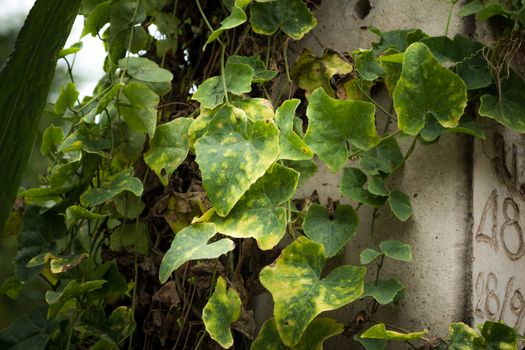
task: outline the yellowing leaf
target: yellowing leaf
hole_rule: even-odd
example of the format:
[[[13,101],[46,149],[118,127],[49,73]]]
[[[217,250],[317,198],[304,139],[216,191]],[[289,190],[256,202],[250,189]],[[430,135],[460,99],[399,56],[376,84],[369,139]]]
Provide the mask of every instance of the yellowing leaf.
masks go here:
[[[307,160],[313,158],[313,153],[311,150],[301,138],[293,129],[293,127],[295,112],[301,101],[297,99],[293,99],[282,102],[284,103],[276,110],[276,122],[280,130],[280,152],[279,159],[296,160]]]
[[[263,269],[260,274],[260,280],[264,287],[271,292],[274,302],[274,315],[278,331],[282,340],[285,345],[292,347],[298,344],[309,324],[319,313],[339,308],[359,298],[363,294],[365,268],[346,265],[338,267],[323,279],[319,278],[326,261],[323,246],[313,242],[302,236],[285,248],[274,264]]]

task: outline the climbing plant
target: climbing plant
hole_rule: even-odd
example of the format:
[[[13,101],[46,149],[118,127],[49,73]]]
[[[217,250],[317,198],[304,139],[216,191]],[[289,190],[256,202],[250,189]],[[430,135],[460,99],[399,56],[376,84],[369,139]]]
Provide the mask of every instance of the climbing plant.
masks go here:
[[[524,132],[524,84],[519,69],[511,68],[519,45],[525,10],[523,4],[473,1],[461,9],[460,15],[477,15],[481,20],[496,16],[505,18],[506,33],[515,45],[503,53],[461,35],[432,37],[417,29],[384,32],[370,28],[378,37],[372,48],[343,53],[328,49],[319,55],[310,50],[298,51],[294,43],[315,28],[315,1],[291,0],[83,0],[80,12],[85,22],[83,34],[100,38],[106,50],[104,73],[92,95],[81,100],[73,77],[45,112],[54,115],[54,123],[45,130],[39,150],[52,161],[38,188],[21,189],[4,231],[18,236],[14,275],[2,284],[0,291],[15,299],[30,280],[41,278],[47,283],[45,306],[29,312],[0,332],[1,349],[218,349],[321,349],[326,338],[349,335],[369,350],[384,349],[389,340],[427,349],[517,349],[518,333],[500,322],[486,322],[478,332],[463,323],[451,323],[449,338],[427,338],[425,330],[409,333],[372,320],[375,312],[385,304],[396,303],[404,294],[403,280],[381,278],[382,266],[392,260],[411,262],[411,246],[391,239],[360,252],[360,266],[325,266],[351,243],[359,230],[359,212],[365,206],[373,209],[372,227],[379,208],[386,207],[398,220],[408,221],[413,213],[409,197],[392,182],[415,149],[437,141],[443,133],[461,133],[484,139],[477,116],[491,118],[516,132]],[[320,161],[333,172],[342,171],[339,192],[353,204],[329,203],[328,208],[312,198],[300,199],[294,193],[315,172]],[[273,298],[273,313],[256,334],[254,302],[265,291]],[[321,314],[347,305],[361,299],[368,302],[364,313],[340,322]],[[69,61],[81,48],[78,44],[60,51],[60,58]],[[382,88],[391,98],[391,105],[378,103],[374,97]],[[20,41],[20,50],[33,43]]]

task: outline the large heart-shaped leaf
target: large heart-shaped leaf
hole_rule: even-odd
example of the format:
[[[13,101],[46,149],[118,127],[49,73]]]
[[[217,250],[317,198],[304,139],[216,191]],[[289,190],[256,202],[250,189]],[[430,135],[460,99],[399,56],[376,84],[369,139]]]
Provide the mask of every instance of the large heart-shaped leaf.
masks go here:
[[[90,188],[83,193],[80,197],[80,200],[83,205],[93,207],[103,203],[113,198],[124,191],[132,192],[137,197],[141,195],[143,190],[142,182],[137,178],[133,176],[133,170],[124,170],[110,177],[103,183],[101,187]]]
[[[294,132],[293,127],[295,112],[301,101],[297,99],[292,99],[284,102],[276,111],[276,122],[280,130],[280,149],[281,149],[279,157],[281,159],[296,160],[305,160],[313,158],[313,153],[297,133]]]
[[[350,143],[360,149],[367,150],[379,143],[380,139],[375,128],[375,107],[372,103],[354,100],[336,100],[327,95],[322,88],[318,88],[310,95],[307,113],[309,124],[305,137],[305,141],[310,147],[328,166],[334,172],[340,169],[347,162],[349,154],[347,143]]]
[[[250,22],[252,29],[255,33],[266,35],[273,35],[279,28],[290,37],[296,40],[300,39],[313,28],[314,28],[317,22],[302,0],[279,0],[277,1],[254,2],[251,6],[251,15]]]
[[[449,128],[456,127],[467,103],[466,85],[463,80],[456,74],[439,64],[432,54],[429,48],[424,43],[414,43],[408,47],[404,55],[402,71],[393,93],[394,106],[398,116],[398,126],[404,132],[415,136],[424,126],[426,114],[431,112],[442,125]]]
[[[278,157],[279,153],[279,132],[272,120],[260,120],[253,122],[248,119],[243,111],[231,106],[223,106],[214,116],[205,135],[195,142],[196,159],[201,171],[204,187],[218,215],[226,216],[242,196],[257,179],[262,176]]]
[[[298,344],[291,348],[291,350],[322,350],[324,341],[329,338],[342,333],[344,329],[343,325],[330,318],[316,318],[309,324]],[[263,325],[257,337],[252,344],[249,350],[283,350],[290,349],[285,346],[282,341],[277,330],[277,327],[274,319],[267,319]]]
[[[238,319],[241,313],[241,308],[242,304],[239,296],[235,289],[227,287],[227,282],[222,276],[218,276],[217,283],[214,291],[203,310],[202,319],[204,323],[205,327],[211,338],[224,348],[230,348],[233,344],[233,340],[230,325]]]
[[[138,131],[143,131],[148,133],[152,137],[154,136],[157,119],[157,112],[156,108],[159,102],[159,96],[145,85],[137,82],[131,82],[123,88],[123,92],[119,106],[119,109],[130,129]]]
[[[483,325],[481,329],[481,336],[484,338],[487,350],[516,350],[518,347],[518,335],[515,329],[501,322],[486,321]],[[480,350],[485,348],[480,347]]]
[[[150,141],[150,149],[144,155],[144,160],[149,167],[155,172],[164,186],[167,186],[171,175],[185,159],[188,153],[189,145],[189,141],[188,130],[191,123],[191,119],[185,118],[179,118],[159,126],[156,131],[154,137]]]
[[[324,246],[325,253],[327,257],[332,257],[336,255],[355,234],[359,224],[359,219],[353,207],[349,205],[338,205],[332,218],[330,217],[327,209],[323,206],[316,204],[312,204],[308,210],[305,216],[302,227],[306,235],[315,242],[320,243]]]
[[[366,268],[346,265],[338,267],[323,279],[319,278],[326,261],[323,246],[304,237],[300,237],[281,252],[281,254],[274,264],[263,269],[260,274],[260,280],[264,287],[271,292],[274,302],[274,315],[279,333],[284,344],[288,346],[295,346],[300,340],[305,330],[312,320],[321,312],[339,308],[359,298],[363,293]]]
[[[207,243],[217,232],[215,225],[211,223],[201,223],[189,226],[183,229],[176,234],[170,248],[164,256],[159,269],[159,276],[161,283],[165,283],[171,274],[175,270],[187,261],[201,259],[211,259],[216,258],[234,249],[234,242],[226,238],[211,243]]]
[[[218,231],[226,235],[238,238],[243,238],[252,237],[256,239],[260,248],[264,250],[270,249],[276,246],[286,232],[287,218],[285,209],[278,206],[282,203],[290,199],[295,192],[299,178],[299,174],[294,170],[275,164],[265,175],[256,181],[238,202],[227,217],[223,218],[216,216],[212,220],[216,225]]]

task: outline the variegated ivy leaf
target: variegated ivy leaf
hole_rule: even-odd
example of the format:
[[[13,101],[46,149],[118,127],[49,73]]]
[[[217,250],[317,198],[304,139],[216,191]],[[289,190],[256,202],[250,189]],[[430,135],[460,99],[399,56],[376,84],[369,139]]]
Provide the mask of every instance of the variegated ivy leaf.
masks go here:
[[[258,34],[268,35],[272,35],[279,29],[295,40],[299,40],[307,33],[316,26],[317,22],[302,0],[279,0],[267,2],[254,2],[251,6],[250,19],[250,23],[253,31]]]
[[[393,340],[396,341],[411,341],[420,339],[429,331],[425,330],[419,332],[405,333],[401,333],[393,331],[387,330],[383,323],[379,323],[371,327],[361,334],[361,338]]]
[[[273,265],[264,268],[260,274],[260,280],[264,287],[271,292],[274,302],[274,315],[278,331],[283,342],[287,346],[293,347],[298,344],[304,332],[312,320],[322,312],[339,308],[359,298],[363,293],[366,268],[346,265],[338,267],[322,280],[320,276],[327,259],[325,255],[323,246],[312,241],[302,236],[285,248]]]
[[[214,114],[205,135],[195,142],[196,160],[200,168],[204,186],[208,196],[219,216],[226,216],[242,196],[258,178],[265,174],[266,170],[272,165],[279,155],[279,131],[272,120],[258,120],[254,122],[249,120],[243,111],[231,106],[224,106]]]
[[[127,74],[135,79],[146,82],[155,83],[171,82],[173,78],[172,73],[168,70],[159,67],[157,63],[148,59],[144,57],[127,57],[119,60],[119,67],[121,70],[125,70]]]
[[[291,71],[291,75],[300,87],[306,91],[307,95],[321,86],[329,96],[336,97],[330,82],[332,77],[337,74],[344,75],[352,72],[353,68],[351,64],[338,53],[326,50],[322,57],[317,57],[310,49],[306,49],[301,54]]]
[[[159,278],[161,283],[165,283],[168,279],[172,272],[186,262],[191,260],[206,259],[211,259],[216,258],[234,249],[235,246],[232,240],[225,238],[211,243],[207,243],[217,232],[215,225],[211,223],[199,223],[187,227],[178,232],[173,240],[170,248],[164,256],[159,269]]]
[[[214,340],[225,349],[230,348],[233,344],[233,340],[230,325],[239,318],[241,311],[242,304],[239,296],[235,289],[227,287],[227,282],[222,276],[218,276],[217,283],[214,291],[203,310],[202,319],[206,329],[212,339]]]
[[[243,110],[248,118],[252,121],[261,120],[273,120],[275,117],[275,113],[273,109],[272,103],[268,100],[261,98],[251,98],[238,101],[233,101],[232,104],[236,107]]]
[[[251,84],[254,76],[254,72],[253,68],[246,64],[240,63],[236,63],[228,61],[226,64],[224,73],[227,91],[235,95],[240,95],[251,91]],[[220,105],[224,101],[225,93],[221,76],[215,76],[208,79],[203,82],[192,97],[192,100],[195,100],[201,103],[201,106],[208,109],[212,109]]]
[[[276,246],[286,232],[287,219],[286,210],[278,206],[291,198],[295,192],[298,183],[299,173],[291,169],[275,164],[265,175],[256,181],[233,208],[228,216],[224,218],[216,216],[211,220],[216,224],[218,231],[226,235],[238,238],[244,238],[251,237],[256,239],[259,247],[264,250],[270,249]]]
[[[90,188],[83,193],[80,197],[81,204],[85,206],[89,206],[93,207],[101,204],[113,198],[124,191],[132,192],[137,197],[142,195],[143,188],[142,183],[139,179],[133,176],[133,170],[124,170],[106,179],[103,184],[99,187]]]
[[[474,329],[465,324],[461,322],[456,323],[451,323],[449,326],[450,345],[449,350],[469,350],[474,349],[474,339],[478,338],[479,336]]]
[[[342,333],[344,329],[343,325],[330,318],[315,318],[308,326],[298,344],[291,348],[291,350],[322,350],[325,340]],[[252,344],[250,350],[283,350],[290,349],[285,346],[282,341],[277,330],[276,324],[274,318],[266,320],[261,329],[258,336]]]
[[[332,218],[330,217],[328,211],[325,207],[318,204],[312,204],[309,208],[305,216],[302,227],[306,235],[314,241],[323,245],[327,257],[334,257],[347,243],[354,236],[359,224],[359,219],[353,207],[349,205],[338,205]]]
[[[404,287],[397,279],[393,278],[393,279],[376,281],[376,283],[366,283],[364,292],[363,296],[369,296],[374,298],[379,304],[384,305],[392,302],[398,293],[402,291]]]
[[[250,0],[235,0],[235,1],[231,9],[230,15],[224,19],[221,23],[220,27],[212,32],[204,46],[203,51],[207,45],[217,39],[223,31],[227,30],[232,29],[241,25],[247,21],[247,17],[243,9],[246,5],[250,3]]]
[[[58,148],[58,152],[70,152],[83,150],[87,153],[92,153],[97,154],[103,157],[108,157],[107,151],[111,148],[111,142],[109,139],[103,138],[95,131],[85,125],[81,125],[81,127],[70,135],[62,142]]]
[[[149,167],[155,172],[164,186],[168,185],[169,179],[172,174],[185,159],[188,153],[189,145],[189,141],[188,130],[191,123],[191,119],[185,118],[179,118],[159,126],[158,126],[154,136],[150,141],[150,149],[144,155],[144,160]]]
[[[261,83],[269,81],[273,79],[278,73],[277,71],[271,70],[266,69],[263,61],[257,56],[230,56],[228,59],[229,62],[249,65],[254,71],[253,83]]]
[[[147,132],[152,138],[154,136],[157,119],[157,112],[156,108],[159,102],[159,96],[145,85],[137,82],[131,82],[123,88],[122,91],[119,109],[123,116],[127,124],[131,130]]]
[[[397,113],[399,129],[408,134],[415,135],[424,127],[426,114],[431,113],[444,127],[451,128],[456,127],[467,103],[467,92],[465,82],[456,74],[439,64],[432,54],[429,48],[424,43],[412,43],[405,52],[401,74],[393,93],[394,107]]]
[[[307,110],[309,124],[304,140],[310,147],[328,166],[334,172],[342,168],[349,158],[347,142],[360,149],[367,150],[379,143],[380,139],[375,128],[375,107],[372,103],[353,100],[336,100],[327,95],[322,88],[318,88],[310,95]]]
[[[280,152],[279,159],[298,160],[307,160],[313,158],[313,153],[311,150],[301,138],[293,129],[293,127],[295,112],[301,101],[297,99],[292,99],[284,102],[276,111],[276,123],[280,130]]]

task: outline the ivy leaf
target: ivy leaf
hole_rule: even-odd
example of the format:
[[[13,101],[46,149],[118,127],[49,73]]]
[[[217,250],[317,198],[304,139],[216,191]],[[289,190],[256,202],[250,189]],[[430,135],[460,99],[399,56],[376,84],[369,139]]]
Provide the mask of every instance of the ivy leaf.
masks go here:
[[[216,112],[206,134],[195,142],[196,160],[200,168],[205,189],[218,215],[225,217],[242,196],[257,179],[262,176],[278,157],[279,153],[279,131],[271,120],[253,122],[247,119],[246,115],[243,111],[231,106],[225,106]]]
[[[136,82],[131,82],[123,88],[119,108],[127,124],[131,130],[147,132],[152,138],[154,136],[157,119],[157,112],[156,108],[159,102],[159,96],[143,84]]]
[[[393,331],[386,330],[385,326],[382,322],[371,327],[361,334],[361,338],[377,339],[381,339],[399,341],[412,341],[420,339],[427,333],[427,329],[419,332],[405,333],[401,333]]]
[[[431,113],[445,127],[451,128],[457,125],[467,103],[466,85],[460,77],[438,63],[427,46],[421,43],[413,43],[405,52],[401,76],[393,92],[394,107],[398,116],[398,127],[407,134],[416,135],[424,126],[426,113]]]
[[[105,1],[97,4],[96,6],[89,14],[85,19],[83,32],[81,36],[83,37],[88,34],[94,37],[96,37],[105,24],[109,22],[110,20],[111,1]]]
[[[227,288],[227,282],[222,276],[218,276],[217,283],[214,291],[203,310],[202,319],[204,323],[205,327],[211,338],[224,348],[230,348],[234,342],[231,331],[230,325],[238,319],[241,313],[242,304],[239,296],[235,289],[231,288]]]
[[[258,34],[269,35],[273,35],[279,29],[295,40],[299,40],[307,33],[316,26],[317,22],[316,20],[302,0],[278,0],[280,1],[260,2],[254,2],[251,6],[250,19],[250,23],[253,31]]]
[[[11,275],[11,277],[6,278],[2,283],[0,287],[0,295],[4,295],[8,296],[11,300],[16,300],[19,296],[21,292],[23,287],[23,283],[15,277]],[[1,345],[1,340],[0,343]]]
[[[392,211],[398,219],[404,222],[409,219],[412,214],[412,209],[409,197],[404,193],[398,190],[393,190],[388,198],[388,202],[390,207]]]
[[[103,219],[108,215],[93,213],[87,209],[77,205],[74,205],[67,208],[65,214],[65,221],[67,229],[70,230],[78,221],[82,219],[92,220]]]
[[[501,88],[501,95],[497,96],[486,94],[481,97],[481,104],[479,110],[480,115],[494,119],[500,123],[513,130],[520,133],[525,133],[525,121],[523,117],[525,113],[525,106],[523,102],[525,97],[525,82],[518,77],[516,73],[512,72],[509,79],[504,82]]]
[[[212,32],[204,46],[203,51],[207,45],[217,39],[223,31],[227,30],[232,29],[241,25],[247,21],[247,17],[243,9],[250,1],[248,0],[235,0],[235,1],[231,9],[230,15],[224,19],[221,23],[220,27]]]
[[[478,334],[472,328],[461,322],[456,323],[451,323],[449,326],[449,334],[451,339],[450,343],[449,350],[469,350],[474,349],[474,339],[478,338]]]
[[[405,288],[397,279],[393,278],[393,279],[379,281],[376,283],[366,283],[363,296],[369,296],[374,298],[379,304],[384,305],[391,303],[399,292]]]
[[[367,177],[360,169],[354,168],[345,168],[342,175],[340,183],[340,191],[344,196],[372,207],[381,207],[387,199],[387,197],[374,195],[363,187],[367,181]]]
[[[307,160],[313,158],[313,153],[297,133],[293,132],[293,125],[295,112],[301,101],[297,99],[293,99],[282,102],[284,103],[276,110],[276,123],[280,130],[280,147],[281,151],[278,159],[299,160]]]
[[[388,257],[396,260],[408,262],[412,261],[412,257],[411,250],[410,246],[408,244],[404,244],[396,240],[388,240],[381,242],[380,247],[381,251]]]
[[[228,58],[228,62],[239,64],[244,64],[250,66],[254,71],[253,83],[263,83],[272,80],[276,75],[277,77],[278,72],[271,70],[267,70],[265,66],[263,61],[257,56],[231,56]]]
[[[226,235],[238,238],[245,238],[252,237],[256,239],[259,247],[263,250],[267,250],[275,247],[285,234],[287,221],[286,210],[278,206],[291,198],[295,192],[298,182],[299,174],[294,170],[275,164],[266,174],[255,182],[233,208],[227,217],[223,218],[216,216],[212,220],[216,225],[218,231]]]
[[[402,52],[406,50],[408,46],[415,42],[417,42],[429,36],[423,32],[419,29],[409,29],[397,30],[382,32],[378,29],[374,27],[370,27],[370,31],[374,33],[380,37],[380,41],[376,43],[373,43],[373,52],[376,57],[385,52],[385,51],[389,51]]]
[[[46,317],[46,307],[43,306],[29,312],[25,313],[9,325],[7,327],[0,329],[0,348],[7,350],[38,350],[46,348],[52,329],[50,326],[50,322]]]
[[[46,156],[54,147],[62,143],[64,139],[64,133],[62,127],[57,127],[51,124],[44,132],[42,138],[42,142],[40,147],[40,151],[42,155]]]
[[[231,102],[234,106],[244,111],[249,120],[253,121],[262,120],[271,120],[275,119],[275,113],[272,105],[270,101],[262,98],[251,98],[238,101]]]
[[[368,191],[373,194],[376,195],[380,196],[384,196],[386,197],[390,195],[390,192],[386,185],[381,177],[377,176],[372,176],[369,181],[368,184]]]
[[[331,171],[335,172],[343,167],[349,156],[347,141],[360,149],[367,150],[379,143],[380,140],[375,129],[375,107],[372,103],[353,100],[336,100],[327,95],[322,88],[318,88],[310,95],[307,110],[307,115],[309,119],[309,124],[304,140],[317,155],[327,164]]]
[[[487,349],[492,350],[509,349],[517,349],[518,336],[515,329],[501,322],[496,322],[486,321],[483,325],[481,329],[481,335],[485,340],[487,345]]]
[[[171,175],[186,158],[189,147],[189,141],[188,130],[191,123],[191,119],[185,118],[178,118],[174,120],[158,126],[154,136],[150,141],[150,149],[144,155],[144,160],[149,167],[155,172],[164,186],[167,186]]]
[[[362,335],[358,334],[354,336],[354,340],[358,341],[366,350],[384,350],[386,345],[386,340],[384,339],[367,339],[361,338],[361,336]]]
[[[295,170],[300,174],[299,181],[299,185],[301,185],[316,173],[318,169],[317,165],[315,161],[310,159],[311,160],[295,161],[288,161],[286,160],[283,162],[285,166]]]
[[[363,153],[360,157],[360,168],[366,173],[372,175],[387,174],[391,173],[404,162],[404,157],[397,141],[395,138],[387,138],[373,148]]]
[[[77,300],[81,296],[92,291],[102,288],[101,287],[107,281],[103,280],[98,280],[85,282],[80,284],[75,281],[77,280],[73,280],[61,291],[47,291],[45,297],[46,301],[49,306],[48,313],[48,319],[55,316],[66,303],[71,300]]]
[[[225,67],[225,73],[226,89],[233,94],[240,95],[251,91],[251,84],[254,76],[254,72],[253,68],[246,64],[239,63],[235,63],[228,61]],[[221,104],[224,100],[225,94],[222,78],[223,77],[217,76],[205,80],[199,87],[192,97],[192,99],[200,102],[203,107],[211,110]]]
[[[131,192],[138,197],[142,195],[143,188],[142,183],[139,179],[133,176],[133,170],[124,170],[110,177],[103,183],[101,187],[95,188],[90,188],[83,193],[80,197],[81,205],[94,207],[103,203],[113,198],[119,194],[125,191]]]
[[[322,350],[325,340],[342,333],[344,329],[343,325],[330,318],[315,318],[308,326],[298,344],[291,348],[291,350]],[[258,336],[252,344],[250,350],[284,350],[289,349],[283,343],[277,330],[276,324],[274,318],[266,320],[261,329]]]
[[[298,86],[305,90],[307,95],[321,86],[329,96],[336,97],[330,82],[334,75],[345,75],[350,73],[353,69],[352,65],[338,53],[332,51],[326,50],[321,58],[317,56],[309,49],[304,49],[290,73],[293,79],[297,82]]]
[[[360,254],[360,263],[364,265],[365,265],[373,261],[378,257],[383,255],[383,253],[370,248],[365,248]]]
[[[107,150],[111,149],[111,141],[102,137],[94,130],[84,125],[82,125],[79,129],[72,133],[59,145],[58,150],[60,152],[65,152],[84,151],[87,153],[97,154],[103,157],[108,157]]]
[[[318,204],[312,204],[309,208],[305,216],[302,227],[306,235],[312,240],[323,245],[325,253],[328,258],[335,256],[348,242],[354,236],[359,225],[359,219],[353,207],[349,205],[341,205],[337,206],[333,218],[328,216],[328,211],[325,207]]]
[[[144,255],[148,255],[149,251],[149,234],[148,225],[142,221],[136,221],[138,222],[118,226],[111,234],[109,242],[109,248],[114,251],[121,251],[127,247],[132,247],[134,252]]]
[[[125,70],[128,75],[138,80],[146,82],[156,83],[171,82],[173,76],[171,72],[165,69],[159,67],[157,63],[148,59],[144,57],[127,57],[119,60],[119,67],[121,70]]]
[[[297,345],[310,322],[321,312],[337,309],[357,299],[362,295],[364,286],[363,281],[366,270],[364,267],[344,266],[337,267],[325,279],[319,279],[326,260],[323,246],[309,240],[302,236],[296,240],[283,250],[280,256],[273,265],[264,268],[260,273],[260,280],[263,286],[271,292],[274,302],[274,314],[278,331],[284,344],[291,347]]]
[[[76,85],[71,82],[64,87],[63,87],[57,100],[55,103],[55,113],[59,115],[63,115],[67,110],[73,110],[75,104],[79,95],[79,91],[76,89]]]
[[[352,53],[352,56],[355,62],[356,68],[358,72],[362,79],[369,81],[373,81],[384,75],[384,71],[380,64],[378,63],[371,50],[364,50],[360,49],[362,50],[357,50]]]
[[[171,246],[164,256],[159,269],[159,278],[161,283],[165,283],[173,271],[174,271],[187,261],[202,259],[211,259],[216,258],[234,249],[234,242],[229,239],[224,238],[209,244],[207,243],[217,232],[215,225],[211,223],[199,223],[187,227],[178,232],[172,242]]]
[[[490,2],[484,5],[480,0],[473,0],[467,4],[462,7],[458,13],[458,15],[462,17],[471,15],[476,14],[479,20],[486,20],[494,16],[499,15],[507,17],[515,12],[506,10],[502,4],[494,2]]]

